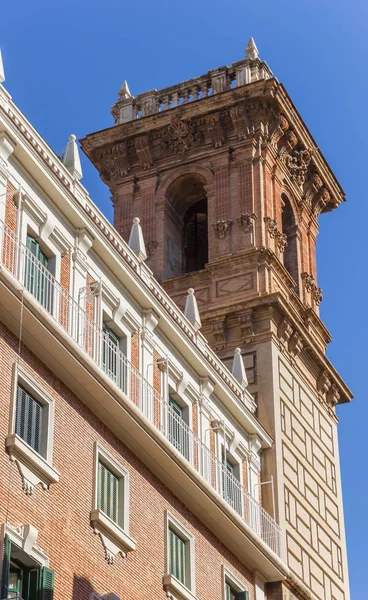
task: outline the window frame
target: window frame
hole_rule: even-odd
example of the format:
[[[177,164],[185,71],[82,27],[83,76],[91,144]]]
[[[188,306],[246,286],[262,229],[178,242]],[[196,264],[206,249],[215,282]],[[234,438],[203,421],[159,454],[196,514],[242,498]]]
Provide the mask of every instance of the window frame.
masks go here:
[[[185,599],[190,599],[195,598],[196,589],[195,568],[195,549],[194,536],[176,517],[167,510],[165,510],[165,564],[164,587],[171,589]],[[183,583],[170,573],[170,550],[169,533],[170,529],[184,541],[185,545],[185,560],[186,574],[185,583]]]
[[[60,474],[53,466],[54,420],[55,404],[53,399],[45,389],[22,367],[16,363],[13,364],[11,405],[9,424],[9,432],[6,438],[6,445],[12,461],[16,462],[23,478],[23,488],[27,494],[31,494],[39,482],[45,490],[51,484],[59,481]],[[15,431],[18,387],[20,385],[35,400],[43,406],[42,415],[41,452],[38,452],[21,437]]]
[[[236,594],[241,594],[245,592],[249,597],[249,586],[245,584],[237,577],[224,565],[222,565],[222,578],[223,600],[227,600],[226,595],[226,583],[234,590]]]
[[[129,472],[103,447],[96,441],[94,445],[93,480],[92,509],[90,515],[91,524],[94,529],[95,533],[99,533],[106,551],[106,556],[112,556],[110,562],[113,562],[115,555],[120,552],[125,556],[128,551],[132,551],[136,549],[136,542],[129,534],[129,509],[130,483]],[[118,522],[116,522],[107,515],[98,505],[98,473],[100,460],[119,480],[119,493]]]

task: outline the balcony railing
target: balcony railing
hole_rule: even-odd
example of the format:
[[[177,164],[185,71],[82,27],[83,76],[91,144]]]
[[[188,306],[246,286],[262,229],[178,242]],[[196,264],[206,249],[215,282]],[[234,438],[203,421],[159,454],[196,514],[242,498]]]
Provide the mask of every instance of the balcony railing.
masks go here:
[[[145,417],[170,441],[174,449],[183,456],[208,484],[219,493],[230,506],[275,553],[280,555],[281,539],[281,529],[272,517],[266,512],[222,462],[191,429],[180,416],[131,363],[120,349],[98,325],[94,319],[93,303],[86,298],[84,307],[74,300],[49,271],[15,235],[0,220],[0,254],[1,264],[17,278],[54,319],[95,363],[127,396],[140,410]],[[28,276],[32,271],[32,285]]]

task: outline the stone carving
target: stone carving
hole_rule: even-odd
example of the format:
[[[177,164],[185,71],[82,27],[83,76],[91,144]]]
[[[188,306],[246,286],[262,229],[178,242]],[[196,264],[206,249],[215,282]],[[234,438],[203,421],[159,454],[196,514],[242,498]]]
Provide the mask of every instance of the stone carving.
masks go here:
[[[103,181],[115,181],[127,175],[130,169],[130,166],[127,151],[127,146],[125,142],[121,142],[111,147],[102,149],[96,153],[100,166],[100,174]]]
[[[284,318],[278,328],[278,335],[280,342],[281,345],[285,350],[293,332],[293,329],[288,320]]]
[[[295,151],[291,154],[287,155],[285,161],[287,166],[289,170],[291,180],[299,186],[302,187],[305,182],[308,170],[309,165],[312,157],[313,151],[309,149],[305,149],[300,151]]]
[[[230,231],[231,226],[232,224],[232,220],[220,220],[211,226],[214,228],[215,236],[219,239],[225,239]]]
[[[305,289],[307,292],[311,294],[314,301],[317,306],[319,306],[323,298],[322,289],[316,285],[313,274],[312,275],[305,272],[301,274],[302,281],[304,281]]]
[[[225,340],[225,323],[223,320],[219,320],[212,323],[212,331],[215,341],[215,346],[216,352],[225,348],[226,341]]]
[[[254,338],[254,331],[252,317],[252,311],[247,313],[239,316],[239,323],[242,334],[243,339],[245,344],[248,344],[252,342]]]
[[[142,136],[135,139],[135,146],[139,162],[141,167],[145,170],[151,167],[153,163],[151,152],[149,146],[149,141],[147,136]]]
[[[173,152],[182,154],[193,146],[198,145],[202,140],[202,134],[198,132],[195,124],[190,119],[182,120],[175,118],[168,126],[164,135],[164,142],[168,149],[172,150]]]
[[[327,394],[327,402],[333,407],[337,405],[340,399],[340,393],[338,388],[336,384],[332,383],[328,393]]]
[[[214,149],[222,146],[225,140],[225,137],[221,121],[220,113],[217,112],[206,116],[206,122],[207,128],[210,134],[211,139]]]
[[[283,233],[278,230],[278,225],[276,220],[269,217],[265,217],[264,220],[267,226],[267,228],[270,238],[276,240],[276,245],[280,252],[283,253],[288,245],[287,240],[287,236]]]
[[[145,244],[146,248],[147,257],[148,259],[151,258],[155,253],[155,251],[158,245],[158,242],[154,240],[153,240]]]
[[[286,132],[286,133],[281,143],[279,153],[280,158],[283,160],[292,152],[297,145],[298,143],[298,139],[295,133],[290,129]]]
[[[323,395],[327,393],[331,386],[331,381],[328,376],[327,372],[323,371],[319,377],[317,381],[317,388],[319,392]]]
[[[290,354],[295,358],[302,350],[304,346],[302,338],[300,334],[296,331],[295,330],[289,340],[288,346]]]
[[[240,140],[245,140],[249,134],[249,130],[248,121],[245,108],[244,106],[239,105],[231,108],[230,111],[230,115],[236,136]]]
[[[249,233],[252,229],[254,225],[254,223],[257,217],[255,213],[242,213],[241,216],[236,219],[239,225],[242,229],[244,233]]]
[[[270,142],[273,147],[277,148],[279,142],[289,128],[289,123],[286,117],[280,113],[275,114],[275,120],[270,137]]]

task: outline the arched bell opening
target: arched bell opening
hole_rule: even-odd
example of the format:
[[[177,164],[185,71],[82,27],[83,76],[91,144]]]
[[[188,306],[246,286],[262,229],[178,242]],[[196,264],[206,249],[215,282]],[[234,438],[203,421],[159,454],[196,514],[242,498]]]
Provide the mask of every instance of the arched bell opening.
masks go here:
[[[293,209],[289,199],[286,194],[282,194],[281,201],[282,199],[282,232],[286,237],[287,245],[284,251],[283,257],[284,265],[297,284],[297,290],[299,287],[299,279],[298,256],[297,233],[297,226]]]

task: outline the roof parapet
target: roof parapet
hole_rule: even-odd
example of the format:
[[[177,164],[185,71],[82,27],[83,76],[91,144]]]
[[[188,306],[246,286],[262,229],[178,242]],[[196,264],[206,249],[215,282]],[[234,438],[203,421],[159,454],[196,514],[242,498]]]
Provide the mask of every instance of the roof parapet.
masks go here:
[[[165,111],[187,103],[200,100],[229,90],[233,87],[239,87],[260,80],[265,80],[272,77],[272,73],[266,62],[261,61],[258,56],[258,50],[252,37],[246,47],[245,58],[228,66],[224,66],[211,70],[206,74],[160,90],[153,89],[138,95],[134,98],[131,94],[125,80],[119,92],[119,98],[112,108],[112,114],[115,120],[115,125],[125,123],[136,119]]]

